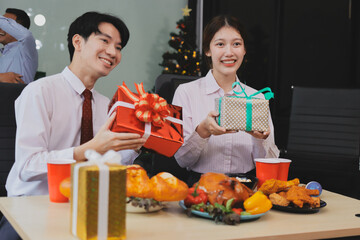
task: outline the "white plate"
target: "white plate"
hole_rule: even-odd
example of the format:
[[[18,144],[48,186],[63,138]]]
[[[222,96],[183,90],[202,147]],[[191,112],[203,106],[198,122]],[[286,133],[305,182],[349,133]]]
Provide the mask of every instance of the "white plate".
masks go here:
[[[154,207],[150,207],[149,210],[150,211],[146,211],[144,207],[138,207],[138,206],[136,207],[131,204],[132,203],[127,203],[126,206],[126,212],[133,213],[144,213],[155,212],[160,210],[165,207],[164,205],[160,206],[158,205]]]

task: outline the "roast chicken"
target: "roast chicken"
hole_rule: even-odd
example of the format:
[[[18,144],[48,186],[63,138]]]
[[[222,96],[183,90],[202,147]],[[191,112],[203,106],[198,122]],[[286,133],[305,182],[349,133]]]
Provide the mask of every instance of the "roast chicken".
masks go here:
[[[188,193],[188,188],[187,184],[175,177],[171,174],[166,172],[161,172],[151,178],[150,181],[152,189],[153,194],[153,198],[158,201],[179,201],[185,199]]]
[[[127,180],[126,184],[127,196],[130,197],[130,196],[144,198],[153,198],[153,192],[151,189],[151,183],[146,171],[139,165],[131,165],[127,167]]]
[[[152,198],[158,201],[179,201],[185,199],[187,195],[188,191],[188,186],[182,181],[178,179],[170,173],[162,172],[155,175],[150,180],[144,168],[138,165],[131,165],[127,167],[127,181],[126,185],[127,191],[127,197]]]
[[[226,205],[226,202],[232,198],[234,198],[232,205],[244,201],[252,195],[253,191],[239,181],[235,178],[226,176],[225,174],[217,173],[213,173],[209,172],[202,175],[199,181],[199,188],[204,190],[208,196],[208,201],[213,205],[216,203],[223,205]]]

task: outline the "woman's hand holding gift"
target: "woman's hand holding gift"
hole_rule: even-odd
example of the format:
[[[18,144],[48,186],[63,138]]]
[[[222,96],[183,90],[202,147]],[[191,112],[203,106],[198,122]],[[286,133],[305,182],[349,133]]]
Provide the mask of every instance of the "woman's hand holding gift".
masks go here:
[[[200,123],[196,129],[197,133],[203,138],[207,138],[211,136],[212,135],[221,135],[227,133],[233,133],[237,131],[234,131],[227,130],[223,127],[219,126],[215,119],[218,115],[219,117],[219,113],[215,111],[211,111],[204,120]]]
[[[203,138],[207,138],[211,136],[212,135],[220,135],[226,133],[226,129],[223,127],[221,127],[216,123],[215,118],[216,117],[220,114],[215,111],[211,111],[203,121],[197,126],[196,130],[199,135]]]
[[[267,139],[267,138],[270,134],[270,132],[269,131],[265,132],[253,131],[245,131],[249,134],[258,139]]]

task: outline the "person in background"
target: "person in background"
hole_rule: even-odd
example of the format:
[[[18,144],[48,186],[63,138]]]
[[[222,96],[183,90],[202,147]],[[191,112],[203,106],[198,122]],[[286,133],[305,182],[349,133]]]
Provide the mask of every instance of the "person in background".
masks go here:
[[[30,18],[23,10],[11,8],[8,8],[3,16],[0,16],[0,42],[4,47],[0,49],[2,55],[0,58],[0,82],[15,83],[25,83],[27,84],[33,81],[38,67],[38,54],[36,48],[35,40],[30,31],[28,30],[30,26]]]
[[[179,86],[176,90],[172,104],[183,107],[183,121],[184,143],[174,156],[180,166],[191,170],[187,185],[191,186],[198,181],[202,173],[211,172],[235,174],[239,173],[255,175],[255,158],[278,157],[279,151],[274,142],[274,129],[270,116],[270,132],[246,132],[242,131],[236,132],[227,132],[225,128],[219,126],[215,120],[219,113],[215,110],[215,99],[225,96],[235,95],[234,91],[241,92],[241,88],[237,85],[233,90],[232,85],[235,81],[240,82],[236,74],[242,63],[246,52],[246,46],[247,40],[244,28],[236,18],[229,16],[217,16],[210,21],[204,30],[203,39],[203,49],[211,69],[205,77]],[[248,96],[258,91],[242,83]]]
[[[121,62],[122,50],[127,44],[129,37],[129,32],[124,22],[115,16],[93,12],[88,12],[77,18],[71,25],[68,34],[68,45],[71,62],[61,73],[43,78],[33,82],[25,88],[15,103],[15,108],[17,128],[15,148],[15,162],[9,174],[6,185],[8,196],[41,195],[48,194],[47,175],[47,160],[58,158],[74,159],[78,161],[86,161],[84,153],[88,148],[103,154],[109,150],[120,151],[123,164],[130,164],[139,154],[136,150],[140,149],[146,140],[136,133],[116,133],[109,130],[115,118],[115,112],[108,119],[107,114],[109,99],[94,90],[94,86],[98,79],[107,75]],[[94,137],[84,141],[82,122],[88,113],[83,107],[86,101],[91,101],[92,124]],[[0,237],[2,232],[0,227]]]

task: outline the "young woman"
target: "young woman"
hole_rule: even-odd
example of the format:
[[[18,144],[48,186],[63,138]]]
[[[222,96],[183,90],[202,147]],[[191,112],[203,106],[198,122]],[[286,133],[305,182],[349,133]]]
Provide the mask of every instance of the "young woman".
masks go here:
[[[176,152],[175,157],[180,166],[188,168],[191,172],[188,184],[191,185],[199,180],[201,174],[207,172],[230,173],[247,173],[255,176],[255,158],[278,157],[279,152],[274,142],[274,129],[270,116],[270,132],[246,132],[242,131],[236,132],[228,132],[216,123],[215,118],[219,114],[215,110],[215,99],[225,96],[235,95],[234,91],[241,92],[240,85],[232,89],[232,85],[235,81],[239,82],[236,72],[240,67],[246,53],[246,34],[243,27],[236,18],[228,16],[218,16],[211,20],[205,28],[203,36],[203,49],[211,69],[206,76],[190,83],[180,85],[174,94],[173,104],[183,106],[184,134],[185,140],[183,146]],[[258,91],[241,83],[247,94],[250,95]],[[256,95],[262,98],[264,96]]]

